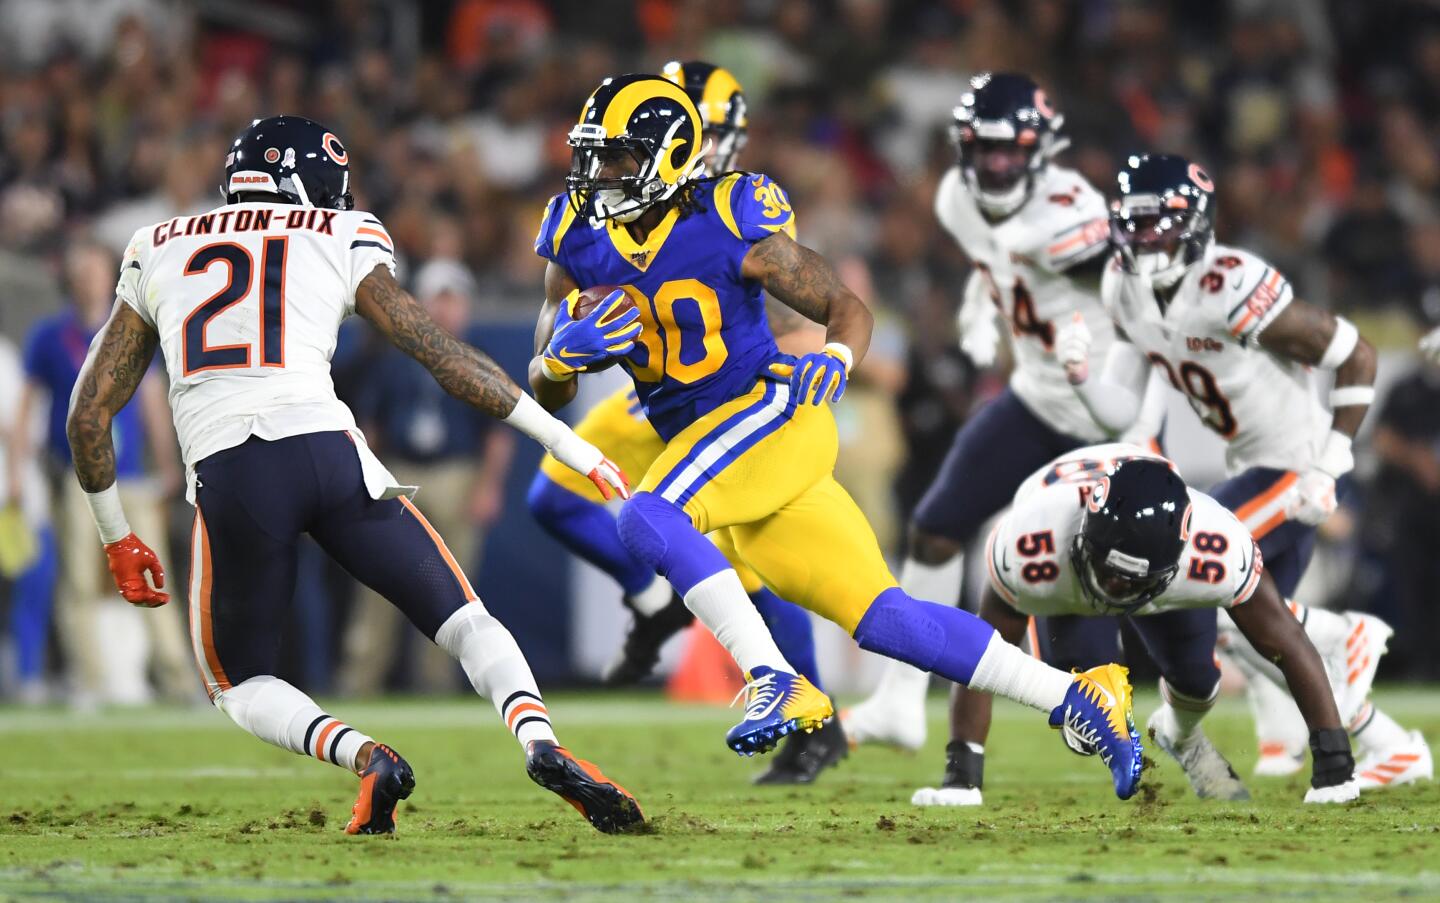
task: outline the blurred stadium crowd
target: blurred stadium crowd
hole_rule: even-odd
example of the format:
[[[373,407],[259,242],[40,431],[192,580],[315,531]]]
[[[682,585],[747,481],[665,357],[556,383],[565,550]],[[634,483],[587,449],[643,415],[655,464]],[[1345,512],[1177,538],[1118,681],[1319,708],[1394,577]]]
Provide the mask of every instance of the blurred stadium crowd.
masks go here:
[[[1330,529],[1326,592],[1349,608],[1374,609],[1400,628],[1383,674],[1440,677],[1425,640],[1439,628],[1440,373],[1411,354],[1417,334],[1440,319],[1440,8],[1401,0],[1234,0],[1211,4],[1114,0],[739,0],[328,2],[194,0],[0,0],[0,412],[7,440],[0,533],[1,635],[9,638],[0,687],[34,701],[68,683],[80,701],[148,696],[116,679],[133,626],[107,602],[89,517],[69,530],[76,486],[67,473],[62,412],[85,348],[110,306],[117,259],[137,226],[214,207],[227,142],[254,117],[291,111],[323,121],[344,137],[352,156],[357,205],[379,214],[397,243],[404,281],[458,334],[510,338],[523,361],[544,267],[531,245],[542,207],[570,165],[564,135],[589,91],[608,73],[657,70],[667,59],[707,59],[730,68],[747,90],[752,123],[743,166],[772,174],[791,194],[803,240],[841,263],[845,277],[881,316],[866,383],[837,412],[847,438],[840,473],[891,545],[959,423],[1004,381],[1000,372],[977,372],[957,350],[953,318],[968,263],[937,226],[931,208],[936,181],[953,160],[944,128],[970,73],[993,68],[1030,72],[1066,113],[1070,162],[1106,191],[1124,154],[1150,148],[1181,152],[1207,164],[1220,187],[1219,237],[1268,257],[1290,275],[1303,297],[1348,313],[1386,354],[1364,476]],[[442,488],[427,494],[432,518],[477,568],[484,532],[526,512],[506,509],[506,489],[529,481],[509,437],[443,398],[418,368],[377,348],[358,326],[337,356],[337,384],[397,473]],[[386,669],[405,633],[382,605],[355,594],[317,564],[297,600],[296,680],[319,690],[447,685],[456,675],[415,650]],[[125,425],[121,473],[174,535],[170,579],[184,591],[188,517],[158,372]],[[194,696],[180,604],[132,648],[149,648],[160,691]]]

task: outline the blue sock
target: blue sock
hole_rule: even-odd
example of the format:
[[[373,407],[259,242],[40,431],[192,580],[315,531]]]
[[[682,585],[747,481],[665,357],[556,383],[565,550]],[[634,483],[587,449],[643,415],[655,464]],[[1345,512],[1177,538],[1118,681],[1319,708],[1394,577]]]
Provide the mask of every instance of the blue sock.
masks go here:
[[[528,506],[535,519],[554,537],[571,551],[614,578],[626,595],[635,595],[647,588],[655,578],[656,572],[629,552],[620,537],[615,517],[601,504],[582,497],[557,484],[540,471],[533,480],[527,495]]]
[[[628,550],[648,568],[666,578],[682,598],[698,583],[722,571],[731,569],[729,563],[718,549],[695,528],[688,515],[679,507],[650,492],[639,492],[626,502],[618,520],[619,535]]]
[[[782,599],[765,586],[749,595],[770,631],[777,645],[787,661],[802,675],[823,692],[818,670],[812,623],[806,609]]]
[[[951,680],[968,685],[995,631],[988,623],[962,609],[913,599],[896,586],[878,595],[856,627],[854,637],[861,648],[894,658]]]

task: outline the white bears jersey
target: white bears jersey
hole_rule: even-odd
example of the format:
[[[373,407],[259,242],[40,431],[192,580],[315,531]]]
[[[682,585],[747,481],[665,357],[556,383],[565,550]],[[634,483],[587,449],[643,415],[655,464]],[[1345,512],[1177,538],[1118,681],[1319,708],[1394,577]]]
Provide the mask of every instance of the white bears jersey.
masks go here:
[[[190,474],[190,501],[194,501],[194,466],[204,458],[254,437],[270,440],[323,431],[347,431],[356,439],[368,490],[378,499],[401,490],[365,446],[351,411],[336,396],[329,368],[341,322],[354,311],[356,287],[377,265],[394,269],[393,243],[381,223],[369,213],[265,203],[230,204],[201,215],[178,217],[135,232],[122,263],[116,295],[157,331],[170,382],[169,399],[183,456]]]
[[[1055,459],[1025,480],[1013,504],[991,532],[986,554],[991,585],[1006,602],[1024,614],[1044,616],[1110,614],[1094,608],[1083,591],[1070,552],[1080,531],[1089,491],[1118,461],[1136,458],[1165,459],[1137,446],[1110,444],[1080,449]],[[1231,607],[1251,598],[1264,568],[1260,552],[1248,530],[1228,510],[1204,493],[1190,488],[1191,510],[1187,517],[1187,545],[1179,560],[1179,572],[1162,594],[1133,613],[1141,615],[1182,608]]]
[[[1093,442],[1107,437],[1075,394],[1053,349],[1055,331],[1079,311],[1091,328],[1094,337],[1093,352],[1103,356],[1113,339],[1113,328],[1093,288],[1088,290],[1064,274],[1066,270],[1108,250],[1108,216],[1104,198],[1078,172],[1051,164],[1041,174],[1029,199],[1015,214],[997,224],[986,221],[957,168],[950,169],[942,179],[934,202],[939,220],[989,282],[991,297],[1010,327],[1014,365],[1009,386],[1030,410],[1056,431]]]
[[[1129,339],[1188,401],[1204,423],[1227,441],[1227,468],[1232,475],[1255,466],[1304,471],[1318,454],[1333,419],[1321,403],[1308,367],[1274,356],[1259,345],[1259,336],[1294,299],[1292,287],[1281,273],[1256,256],[1239,249],[1213,243],[1203,259],[1187,272],[1163,314],[1147,278],[1123,272],[1117,259],[1106,269],[1101,292],[1106,307]]]

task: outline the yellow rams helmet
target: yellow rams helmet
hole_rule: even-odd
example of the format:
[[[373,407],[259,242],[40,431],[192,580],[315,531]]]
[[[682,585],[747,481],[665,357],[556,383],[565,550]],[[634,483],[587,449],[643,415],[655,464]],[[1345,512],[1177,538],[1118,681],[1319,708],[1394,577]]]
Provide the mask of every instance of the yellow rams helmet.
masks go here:
[[[734,169],[737,159],[747,140],[748,110],[743,90],[737,79],[727,69],[702,61],[672,61],[663,66],[662,75],[684,89],[699,111],[704,135],[711,147],[706,162],[707,175],[715,176]]]
[[[703,146],[701,117],[686,92],[666,78],[647,74],[628,74],[605,79],[586,102],[567,140],[572,150],[572,168],[566,180],[567,194],[575,211],[598,219],[631,222],[647,208],[668,198],[702,170],[701,151]]]

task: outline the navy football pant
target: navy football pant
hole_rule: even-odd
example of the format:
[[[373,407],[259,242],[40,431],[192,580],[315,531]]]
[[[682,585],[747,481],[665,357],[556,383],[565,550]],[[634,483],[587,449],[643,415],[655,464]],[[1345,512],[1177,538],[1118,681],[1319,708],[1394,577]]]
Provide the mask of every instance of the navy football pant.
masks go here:
[[[1071,615],[1036,618],[1036,624],[1042,659],[1060,670],[1084,670],[1109,662],[1122,660],[1119,645],[1119,620],[1128,622],[1145,647],[1147,653],[1167,683],[1181,694],[1196,699],[1207,699],[1221,677],[1214,656],[1217,631],[1216,611],[1207,608],[1174,610],[1151,615],[1112,617]]]
[[[1015,493],[1026,477],[1057,456],[1093,443],[1057,432],[1033,414],[1008,387],[961,426],[934,480],[918,503],[913,516],[914,526],[923,533],[943,537],[964,544],[974,537],[989,518],[1010,505]]]
[[[283,628],[295,588],[298,538],[306,532],[350,574],[395,605],[431,640],[450,615],[477,596],[443,541],[408,499],[372,500],[365,487],[355,446],[346,432],[324,432],[267,441],[256,438],[205,458],[198,466],[197,512],[192,537],[191,627],[197,660],[211,695],[256,676],[275,673]]]
[[[1255,466],[1214,486],[1207,492],[1230,511],[1250,530],[1261,550],[1264,569],[1271,574],[1282,596],[1288,600],[1293,595],[1314,553],[1317,527],[1285,518],[1283,507],[1289,490],[1299,477],[1295,472]],[[1342,477],[1337,486],[1337,496],[1348,488],[1349,479]]]

